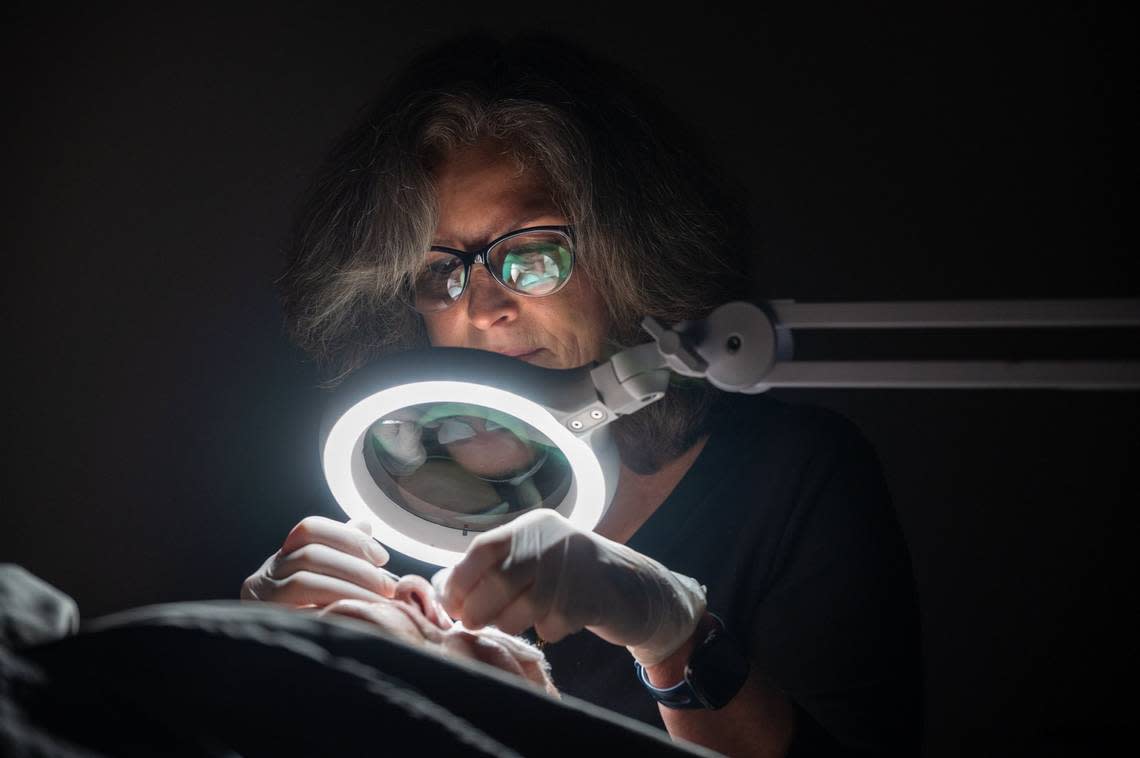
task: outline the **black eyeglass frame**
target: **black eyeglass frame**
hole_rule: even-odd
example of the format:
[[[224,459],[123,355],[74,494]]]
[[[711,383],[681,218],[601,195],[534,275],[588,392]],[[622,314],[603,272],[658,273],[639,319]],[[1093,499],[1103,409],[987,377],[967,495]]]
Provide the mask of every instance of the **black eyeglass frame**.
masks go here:
[[[481,263],[494,280],[513,294],[528,297],[540,298],[554,294],[562,289],[570,280],[576,264],[576,242],[572,225],[545,225],[522,228],[510,231],[491,241],[482,247],[472,251],[466,251],[444,246],[434,245],[429,248],[429,252],[441,252],[457,256],[464,265],[464,274],[463,287],[459,295],[446,306],[425,312],[434,313],[448,309],[462,298],[470,282],[472,264]],[[494,272],[489,262],[489,252],[498,245],[515,237],[536,232],[553,232],[562,234],[567,238],[570,257],[570,272],[554,291],[540,294],[529,294],[516,289],[507,284]],[[416,301],[413,287],[413,303]]]

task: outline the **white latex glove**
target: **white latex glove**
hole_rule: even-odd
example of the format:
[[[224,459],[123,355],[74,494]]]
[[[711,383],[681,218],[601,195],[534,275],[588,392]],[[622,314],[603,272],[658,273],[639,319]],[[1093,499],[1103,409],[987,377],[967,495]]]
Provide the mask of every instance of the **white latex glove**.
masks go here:
[[[395,594],[398,577],[382,568],[389,558],[387,551],[371,537],[371,524],[361,521],[343,523],[319,516],[311,516],[304,519],[291,530],[280,550],[269,556],[259,569],[242,583],[241,599],[269,601],[297,607],[306,606],[322,607],[343,598],[372,601],[382,597],[391,598]]]
[[[552,509],[531,511],[474,539],[466,555],[455,567],[438,572],[432,580],[445,610],[471,630],[491,623],[509,634],[517,634],[533,625],[542,639],[553,642],[585,627],[610,643],[624,645],[646,667],[666,659],[691,637],[706,609],[705,589],[693,579],[673,572],[659,563],[623,545],[579,529]]]
[[[393,476],[406,476],[412,474],[424,464],[427,458],[425,449],[422,443],[422,428],[419,423],[420,413],[411,409],[401,409],[380,421],[370,429],[371,436],[379,442],[379,448],[375,451],[385,469]]]

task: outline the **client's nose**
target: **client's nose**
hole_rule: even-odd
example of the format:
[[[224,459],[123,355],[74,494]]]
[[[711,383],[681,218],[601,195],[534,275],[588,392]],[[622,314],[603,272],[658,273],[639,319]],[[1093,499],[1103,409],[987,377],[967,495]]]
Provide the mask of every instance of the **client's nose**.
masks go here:
[[[434,591],[428,581],[422,577],[409,574],[400,578],[396,586],[395,599],[416,605],[427,619],[441,628],[446,629],[450,628],[453,622],[436,600]]]

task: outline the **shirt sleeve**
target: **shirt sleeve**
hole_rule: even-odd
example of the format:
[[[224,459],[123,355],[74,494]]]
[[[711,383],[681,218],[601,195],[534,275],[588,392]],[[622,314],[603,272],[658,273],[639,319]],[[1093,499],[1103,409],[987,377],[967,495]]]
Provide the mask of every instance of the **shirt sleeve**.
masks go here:
[[[917,755],[921,738],[922,686],[918,610],[911,564],[876,454],[861,433],[847,420],[830,415],[815,438],[798,484],[795,502],[781,537],[771,583],[752,614],[748,638],[750,655],[759,671],[792,699],[797,711],[797,727],[791,755]]]

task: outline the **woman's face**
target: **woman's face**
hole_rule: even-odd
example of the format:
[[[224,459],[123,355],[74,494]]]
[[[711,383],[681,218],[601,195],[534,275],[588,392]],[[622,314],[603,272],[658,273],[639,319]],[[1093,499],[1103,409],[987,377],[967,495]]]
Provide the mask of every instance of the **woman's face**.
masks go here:
[[[474,265],[465,294],[447,309],[423,315],[430,342],[435,346],[473,348],[507,354],[546,368],[575,368],[603,358],[608,324],[604,303],[580,268],[575,270],[566,286],[546,298],[516,295],[495,281],[481,265]],[[553,203],[548,185],[538,172],[520,169],[498,143],[487,141],[455,152],[435,170],[439,219],[432,244],[470,251],[510,231],[530,226],[567,224]]]

